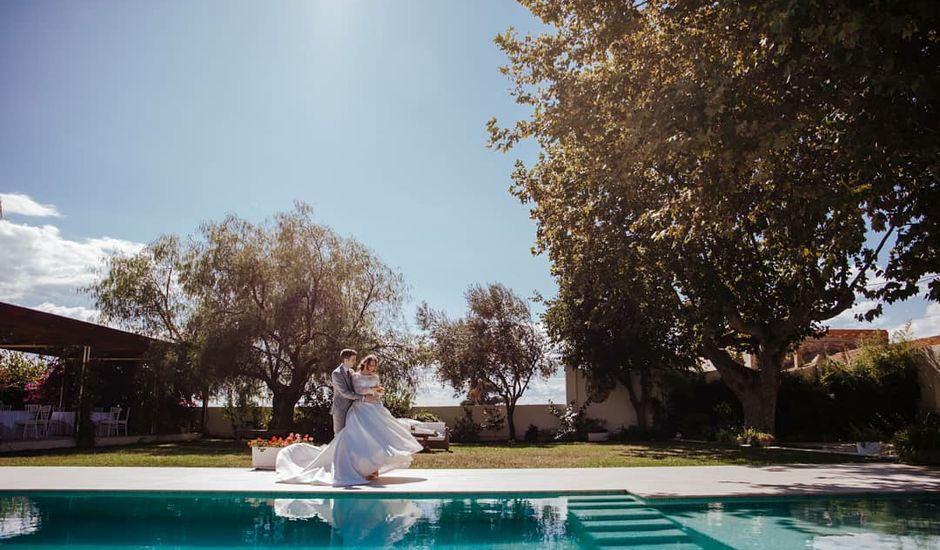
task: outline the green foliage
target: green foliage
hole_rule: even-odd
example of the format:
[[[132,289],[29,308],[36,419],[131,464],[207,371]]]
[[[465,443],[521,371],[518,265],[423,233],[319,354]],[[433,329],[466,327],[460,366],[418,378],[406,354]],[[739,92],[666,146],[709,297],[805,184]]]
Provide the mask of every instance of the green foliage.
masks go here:
[[[261,406],[256,402],[256,398],[260,391],[257,382],[250,379],[232,379],[221,388],[225,398],[223,409],[223,416],[231,422],[233,431],[238,431],[246,429],[262,429],[265,425],[265,413]]]
[[[899,428],[914,422],[918,412],[917,404],[920,397],[916,352],[905,340],[895,343],[869,343],[863,346],[855,361],[850,366],[830,360],[822,365],[818,380],[808,380],[796,375],[784,376],[781,391],[781,405],[778,428],[780,437],[792,440],[883,440]]]
[[[432,310],[424,303],[418,311],[418,324],[428,335],[430,355],[437,367],[437,377],[476,402],[491,403],[495,397],[505,405],[511,440],[516,439],[513,413],[517,402],[527,389],[533,377],[546,378],[556,371],[558,365],[547,338],[533,321],[528,303],[505,286],[496,283],[485,286],[473,286],[466,293],[468,312],[464,318],[452,320],[445,313]]]
[[[669,438],[679,433],[685,439],[717,440],[719,435],[736,434],[743,425],[743,416],[740,404],[733,392],[724,384],[719,381],[708,382],[703,375],[674,373],[664,379],[666,398],[664,407],[656,417],[656,431]]]
[[[529,443],[538,443],[540,436],[540,431],[538,427],[531,423],[524,434],[523,438],[524,442]]]
[[[900,460],[904,462],[919,464],[940,464],[940,417],[935,412],[925,415],[916,423],[899,430],[894,436],[892,442]]]
[[[410,395],[405,395],[398,393],[386,393],[382,399],[383,404],[395,418],[407,418],[412,408],[412,399]]]
[[[401,276],[356,240],[339,236],[330,228],[315,222],[310,206],[298,202],[294,210],[255,224],[232,214],[221,221],[203,223],[198,234],[185,240],[174,236],[162,236],[136,255],[112,257],[102,278],[88,289],[106,319],[136,331],[168,340],[178,345],[180,358],[176,369],[188,367],[200,393],[233,378],[249,378],[267,387],[272,397],[273,427],[288,428],[293,419],[293,408],[307,390],[308,384],[324,385],[337,362],[339,350],[347,346],[379,356],[390,393],[404,397],[413,392],[414,380],[411,370],[418,355],[412,338],[402,332],[401,308],[404,286]]]
[[[529,117],[505,128],[490,120],[491,144],[502,151],[532,137],[542,150],[534,166],[516,165],[513,192],[530,205],[538,227],[537,251],[547,252],[556,271],[566,275],[580,262],[616,265],[611,259],[627,250],[628,269],[611,269],[611,287],[629,289],[632,281],[617,283],[621,274],[645,270],[662,275],[683,306],[679,314],[702,355],[712,361],[741,402],[748,424],[773,432],[783,357],[794,344],[822,329],[822,323],[853,305],[857,293],[888,301],[914,295],[919,277],[936,271],[940,226],[937,208],[940,137],[935,122],[938,117],[938,11],[931,0],[896,3],[766,2],[638,3],[546,0],[525,3],[548,29],[537,37],[519,37],[510,31],[495,38],[510,60],[503,71],[513,81],[516,101],[532,109]],[[754,352],[756,369],[749,369],[734,357],[738,351]],[[939,278],[929,283],[932,298],[940,297]],[[888,284],[867,286],[874,274],[884,277]]]
[[[423,422],[440,422],[441,420],[437,415],[430,411],[422,409],[412,409],[407,417]]]
[[[483,428],[480,424],[474,421],[473,416],[473,407],[463,406],[464,416],[457,419],[450,432],[452,441],[460,443],[471,443],[479,440],[479,435]]]
[[[604,427],[605,421],[588,416],[586,411],[593,401],[587,400],[579,407],[575,407],[575,402],[568,403],[563,410],[550,401],[549,412],[559,420],[559,425],[554,434],[554,439],[560,441],[582,441],[587,438],[587,434],[597,431],[606,431]]]

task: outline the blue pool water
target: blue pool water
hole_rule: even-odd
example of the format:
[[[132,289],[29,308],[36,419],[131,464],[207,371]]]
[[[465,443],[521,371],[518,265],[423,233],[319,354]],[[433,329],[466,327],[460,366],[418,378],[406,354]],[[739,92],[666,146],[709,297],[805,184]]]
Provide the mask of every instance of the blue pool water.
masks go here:
[[[940,497],[794,499],[643,502],[628,495],[532,496],[449,496],[445,498],[373,498],[354,495],[323,499],[285,495],[134,493],[0,493],[0,546],[15,548],[125,549],[134,548],[188,549],[369,547],[483,549],[509,548],[550,550],[595,547],[614,548],[691,550],[837,548],[940,549]]]

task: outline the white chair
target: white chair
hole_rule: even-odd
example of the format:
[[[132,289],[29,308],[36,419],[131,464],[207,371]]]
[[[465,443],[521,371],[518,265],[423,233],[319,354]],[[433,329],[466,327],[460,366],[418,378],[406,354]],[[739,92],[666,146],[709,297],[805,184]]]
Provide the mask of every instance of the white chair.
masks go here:
[[[40,405],[38,404],[27,404],[23,407],[26,412],[30,412],[35,413],[39,411]]]
[[[111,437],[112,427],[114,431],[114,435],[121,435],[121,427],[123,427],[124,435],[128,435],[128,426],[129,408],[123,409],[120,407],[112,407],[108,418],[99,423],[107,428],[107,435]]]
[[[28,433],[28,429],[32,426],[34,433],[34,438],[39,440],[40,434],[44,437],[48,437],[48,429],[52,411],[52,405],[40,406],[35,412],[35,416],[31,419],[18,423],[23,425],[23,431],[22,438],[26,439]]]

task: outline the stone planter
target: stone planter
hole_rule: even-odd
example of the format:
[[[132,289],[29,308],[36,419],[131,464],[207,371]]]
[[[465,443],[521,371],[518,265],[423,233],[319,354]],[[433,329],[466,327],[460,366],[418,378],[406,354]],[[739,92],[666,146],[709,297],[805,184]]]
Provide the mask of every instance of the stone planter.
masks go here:
[[[609,440],[609,432],[606,431],[602,432],[588,432],[588,442],[605,442]]]
[[[251,448],[252,452],[252,465],[255,469],[266,470],[274,470],[276,466],[276,459],[279,452],[283,447],[269,447],[255,446]]]
[[[867,442],[857,442],[856,445],[857,453],[860,455],[864,455],[868,456],[873,455],[877,455],[881,454],[882,446],[881,442],[873,441],[869,441]]]

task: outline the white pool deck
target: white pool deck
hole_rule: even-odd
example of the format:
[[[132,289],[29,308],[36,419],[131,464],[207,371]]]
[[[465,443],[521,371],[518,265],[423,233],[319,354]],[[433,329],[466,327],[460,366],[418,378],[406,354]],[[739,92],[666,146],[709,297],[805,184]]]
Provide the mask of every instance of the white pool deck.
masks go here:
[[[67,467],[0,467],[0,491],[131,491],[297,493],[315,495],[344,494],[541,493],[627,491],[645,498],[721,497],[924,492],[940,492],[940,469],[881,463],[859,463],[838,465],[732,466],[560,469],[468,469],[452,470],[410,469],[391,472],[370,485],[344,488],[275,483],[274,472],[234,468]]]

